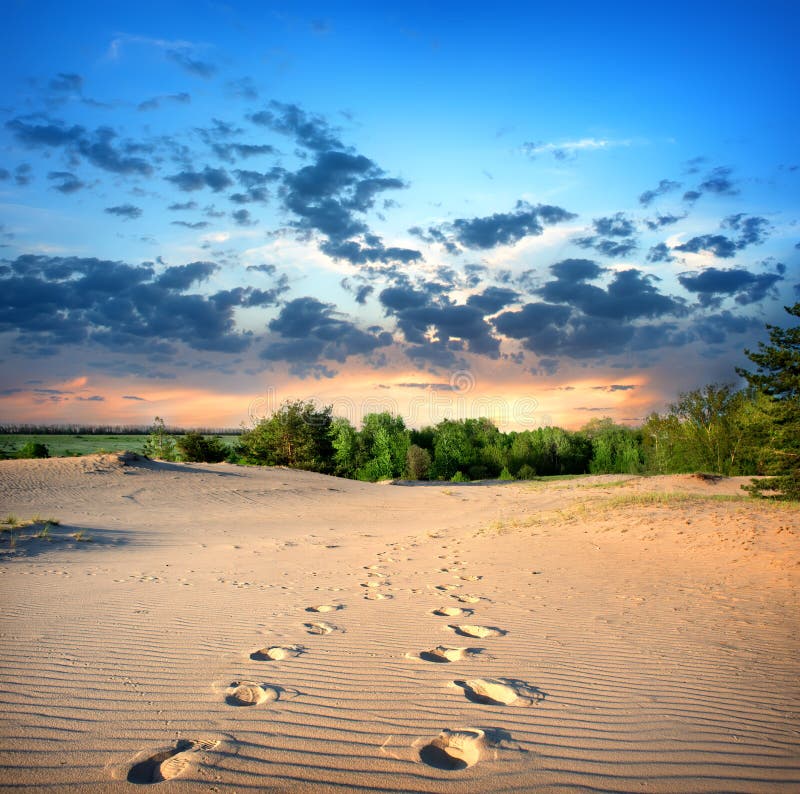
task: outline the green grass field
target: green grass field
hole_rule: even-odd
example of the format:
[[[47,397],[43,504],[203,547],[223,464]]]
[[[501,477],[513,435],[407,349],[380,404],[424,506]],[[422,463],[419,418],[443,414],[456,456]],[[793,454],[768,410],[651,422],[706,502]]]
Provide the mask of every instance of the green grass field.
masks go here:
[[[51,457],[78,456],[102,452],[111,452],[127,450],[141,453],[148,435],[96,435],[92,434],[80,435],[36,434],[0,434],[0,450],[8,451],[22,447],[28,440],[46,444]],[[239,437],[235,435],[222,435],[222,439],[230,448]]]

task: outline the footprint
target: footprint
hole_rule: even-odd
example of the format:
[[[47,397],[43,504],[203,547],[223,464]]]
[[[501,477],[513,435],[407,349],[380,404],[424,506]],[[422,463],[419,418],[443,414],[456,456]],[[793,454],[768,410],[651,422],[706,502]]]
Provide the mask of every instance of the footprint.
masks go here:
[[[266,685],[248,681],[240,681],[231,683],[226,693],[226,701],[229,705],[238,706],[253,706],[277,700],[279,697],[279,692],[275,689]]]
[[[383,581],[369,581],[361,584],[362,587],[371,589],[373,588],[377,588],[381,586],[390,584],[389,582]]]
[[[453,730],[446,729],[441,732],[438,737],[423,747],[419,752],[420,761],[434,768],[446,771],[454,771],[463,769],[473,766],[480,760],[485,744],[485,734],[483,730],[471,728],[467,729]]]
[[[451,617],[467,615],[471,615],[474,610],[457,607],[441,607],[432,611],[432,614],[439,616],[446,616]]]
[[[483,577],[480,575],[465,575],[463,576],[459,576],[460,579],[464,581],[470,581],[472,582],[481,580]]]
[[[374,591],[369,591],[364,595],[364,599],[369,600],[390,600],[394,597],[392,595]]]
[[[444,585],[438,585],[434,588],[444,592],[460,588],[463,585],[457,584],[448,584]]]
[[[220,742],[202,739],[196,740],[179,739],[172,747],[164,747],[149,753],[141,753],[136,757],[145,756],[134,762],[127,773],[127,781],[136,784],[153,784],[176,778],[188,769],[192,762],[193,754],[214,749]]]
[[[475,625],[464,624],[460,625],[449,625],[458,635],[484,639],[483,638],[503,636],[508,632],[496,627],[491,627]]]
[[[469,594],[458,595],[454,594],[455,595],[451,596],[461,603],[467,603],[472,604],[477,603],[481,601],[481,597]]]
[[[321,613],[325,613],[340,610],[344,608],[343,605],[337,605],[323,604],[325,605],[311,606],[307,607],[306,610],[308,612]]]
[[[541,702],[545,697],[545,693],[523,682],[509,679],[474,679],[470,680],[459,680],[453,681],[453,685],[460,687],[464,690],[465,697],[472,702],[488,705],[507,705],[528,706]]]
[[[321,622],[306,623],[304,624],[309,634],[320,635],[326,635],[338,630],[337,627],[325,622],[319,621]]]
[[[266,647],[253,652],[250,656],[251,659],[257,661],[279,661],[300,656],[304,651],[304,647],[297,645],[279,646]]]
[[[438,646],[434,648],[426,651],[420,652],[419,658],[425,661],[437,663],[447,663],[456,661],[460,661],[479,654],[482,649],[476,648]]]

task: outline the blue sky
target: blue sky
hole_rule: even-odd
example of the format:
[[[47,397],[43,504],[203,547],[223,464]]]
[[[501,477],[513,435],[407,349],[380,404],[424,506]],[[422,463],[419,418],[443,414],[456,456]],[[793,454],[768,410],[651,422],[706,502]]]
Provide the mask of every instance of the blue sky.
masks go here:
[[[0,416],[3,420],[148,422],[156,413],[175,423],[238,426],[288,398],[313,397],[355,420],[366,410],[389,408],[416,425],[451,415],[491,414],[504,427],[557,423],[574,427],[599,415],[634,423],[686,390],[713,380],[733,382],[745,348],[764,338],[764,323],[785,321],[782,306],[798,300],[800,162],[797,93],[799,12],[794,2],[673,3],[653,10],[638,3],[574,3],[558,10],[549,4],[367,3],[35,3],[4,3],[0,134]]]

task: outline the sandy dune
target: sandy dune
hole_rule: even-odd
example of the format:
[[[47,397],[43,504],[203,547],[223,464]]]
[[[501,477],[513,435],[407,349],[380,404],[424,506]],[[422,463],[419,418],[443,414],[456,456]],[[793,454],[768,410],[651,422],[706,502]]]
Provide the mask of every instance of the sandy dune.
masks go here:
[[[797,792],[800,788],[800,514],[797,509],[722,499],[739,494],[739,481],[708,482],[692,477],[593,477],[558,482],[473,485],[372,485],[282,469],[167,464],[94,455],[88,458],[0,462],[0,516],[60,518],[47,539],[3,538],[0,697],[0,786],[63,791],[133,790],[134,784],[152,784],[165,791],[338,791],[469,792],[502,791]]]

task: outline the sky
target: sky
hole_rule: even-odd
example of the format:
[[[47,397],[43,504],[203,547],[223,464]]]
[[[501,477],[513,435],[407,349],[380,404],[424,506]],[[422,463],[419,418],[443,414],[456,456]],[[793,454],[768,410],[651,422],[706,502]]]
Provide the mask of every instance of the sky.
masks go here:
[[[4,0],[0,13],[0,422],[149,424],[156,415],[175,426],[236,427],[258,421],[287,400],[312,399],[357,423],[365,412],[390,410],[415,428],[449,418],[489,416],[505,431],[554,424],[573,429],[602,416],[634,426],[687,391],[712,382],[740,383],[734,368],[749,363],[743,351],[766,339],[765,324],[787,324],[784,306],[800,301],[800,100],[800,7],[794,0],[646,3],[299,2],[43,2]]]

